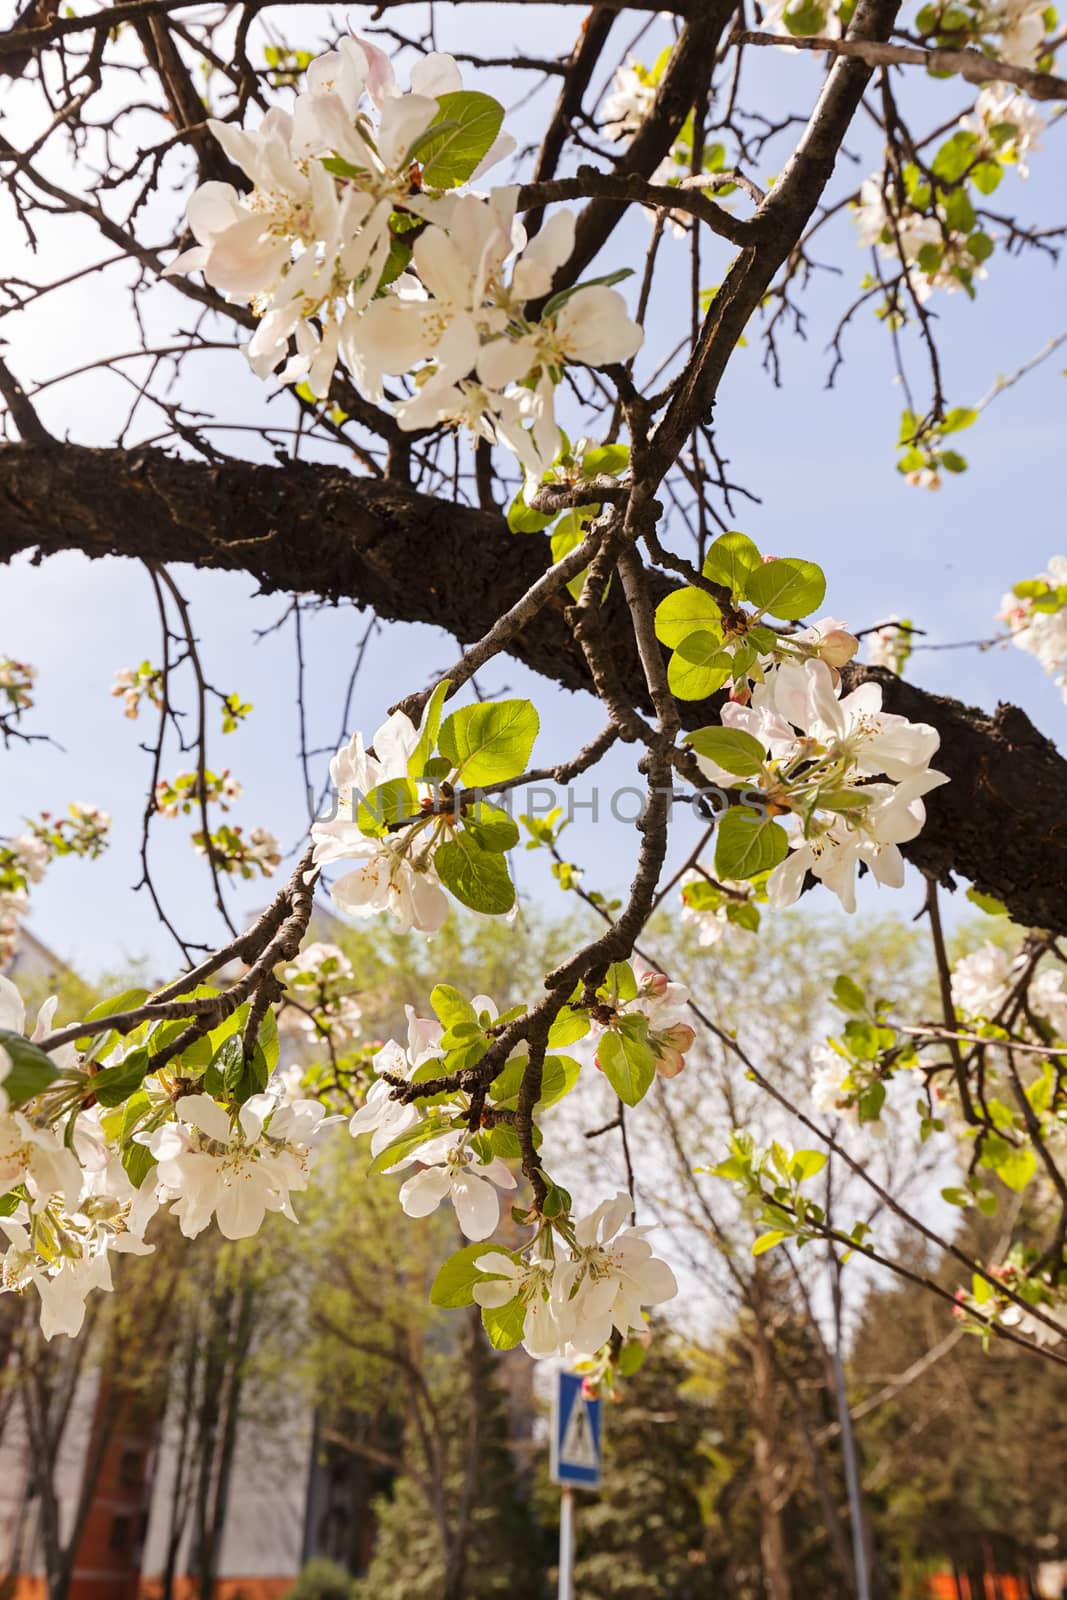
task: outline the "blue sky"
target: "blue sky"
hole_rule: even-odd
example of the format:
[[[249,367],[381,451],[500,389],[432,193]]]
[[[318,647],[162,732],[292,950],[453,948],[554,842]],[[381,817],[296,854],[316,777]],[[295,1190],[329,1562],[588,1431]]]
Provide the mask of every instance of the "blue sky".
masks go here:
[[[960,443],[971,469],[935,494],[910,488],[895,472],[893,447],[903,401],[894,379],[886,334],[866,309],[856,317],[835,389],[825,389],[827,340],[867,266],[845,219],[820,241],[816,255],[843,268],[843,277],[820,273],[806,299],[808,342],[786,339],[782,389],[762,371],[759,337],[735,357],[716,406],[718,441],[736,479],[761,496],[760,506],[740,505],[736,522],[768,551],[815,558],[829,575],[827,610],[862,629],[893,611],[912,617],[934,644],[989,636],[1002,591],[1064,549],[1061,477],[1066,395],[1062,353],[999,399]],[[41,672],[32,726],[61,740],[63,751],[42,743],[6,752],[0,832],[15,831],[21,816],[77,798],[103,804],[116,817],[112,849],[100,863],[59,862],[34,895],[32,927],[47,942],[91,972],[143,957],[163,971],[175,956],[145,894],[132,895],[148,757],[138,748],[149,727],[125,720],[109,691],[115,669],[159,654],[148,576],[130,562],[89,563],[74,555],[0,571],[0,651],[33,661]],[[255,598],[251,579],[174,569],[192,607],[210,679],[254,702],[254,716],[235,736],[214,739],[212,765],[229,765],[245,786],[232,820],[271,827],[289,849],[307,826],[296,746],[296,669],[291,628],[254,640],[284,609],[284,597]],[[1043,255],[1009,259],[998,250],[974,305],[961,294],[934,299],[950,404],[969,404],[1034,353],[1066,322],[1061,281]],[[101,274],[75,295],[57,295],[6,327],[12,365],[27,385],[102,353],[135,347],[121,285]],[[1020,702],[1049,737],[1064,741],[1067,707],[1030,656],[999,650],[918,652],[909,671],[924,686],[991,708],[999,698]],[[455,658],[454,643],[429,627],[391,625],[373,641],[357,691],[352,726],[373,730],[390,704]],[[310,745],[333,744],[345,679],[364,619],[347,608],[307,620]],[[543,716],[537,761],[563,759],[604,720],[589,697],[568,695],[505,659],[481,675],[483,689],[533,695]],[[511,9],[479,6],[447,12],[439,42],[460,48],[473,18],[479,49],[563,48],[581,15],[524,8],[519,38]],[[213,938],[204,865],[191,854],[187,819],[155,824],[160,883],[176,921],[196,939]],[[42,409],[51,427],[85,443],[110,443],[130,401],[121,381],[96,375],[49,391]],[[198,356],[183,395],[233,421],[263,416],[264,392],[236,356]],[[632,868],[633,835],[616,824],[586,821],[571,829],[570,848],[593,886],[622,891]],[[1009,174],[993,207],[1051,224],[1064,197],[1056,129],[1052,129],[1026,183]],[[775,50],[758,61],[760,93],[776,103],[809,104],[820,71],[815,60]],[[163,284],[151,296],[152,331],[165,338],[192,320],[188,304]],[[77,249],[100,256],[76,223],[42,229],[44,271]],[[662,350],[673,333],[670,274],[646,327],[648,351]],[[629,223],[605,265],[641,260],[648,226],[640,215]],[[539,857],[519,856],[520,887],[537,898],[553,891]],[[282,25],[291,43],[315,43],[311,12],[300,10]],[[860,145],[860,164],[837,175],[840,193],[877,164],[877,147]],[[957,87],[918,85],[917,96],[937,95],[942,116],[965,105]],[[521,140],[536,136],[544,101],[510,119]],[[713,241],[703,280],[719,281],[729,254]],[[238,914],[262,903],[270,889],[252,885],[235,896]],[[624,754],[610,762],[601,783],[629,782],[631,766]],[[882,892],[875,903],[910,913],[916,896]],[[486,73],[483,86],[514,98],[514,80]],[[693,823],[680,818],[675,847],[683,855],[691,848]],[[918,394],[926,396],[920,354],[909,352]],[[681,245],[671,273],[682,283],[689,266]],[[11,116],[28,115],[26,99],[13,100]]]

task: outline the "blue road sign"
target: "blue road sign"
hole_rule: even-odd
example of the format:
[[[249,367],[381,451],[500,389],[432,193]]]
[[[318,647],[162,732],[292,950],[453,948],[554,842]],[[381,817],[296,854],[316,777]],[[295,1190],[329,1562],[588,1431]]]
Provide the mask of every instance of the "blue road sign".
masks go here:
[[[559,1370],[557,1374],[551,1444],[550,1473],[552,1481],[560,1484],[596,1488],[600,1484],[602,1431],[601,1400],[587,1398],[583,1392],[583,1379],[577,1374]]]

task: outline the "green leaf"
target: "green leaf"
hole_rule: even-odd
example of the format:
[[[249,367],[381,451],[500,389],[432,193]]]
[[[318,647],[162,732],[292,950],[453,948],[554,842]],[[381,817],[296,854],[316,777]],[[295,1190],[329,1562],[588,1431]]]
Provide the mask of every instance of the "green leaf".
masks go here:
[[[745,598],[775,617],[788,620],[799,620],[819,607],[825,598],[826,582],[822,570],[814,562],[790,558],[781,558],[763,564],[749,573],[745,585]]]
[[[980,263],[985,261],[993,254],[995,247],[993,239],[982,230],[977,230],[969,235],[968,242],[968,251],[974,261]]]
[[[647,1347],[638,1339],[633,1339],[624,1344],[620,1350],[617,1364],[619,1375],[624,1378],[633,1376],[644,1364],[647,1354]]]
[[[722,651],[720,638],[709,632],[692,632],[682,640],[672,656],[668,668],[668,684],[673,694],[680,700],[697,701],[708,697],[722,687],[733,676],[734,660],[730,655]]]
[[[785,11],[783,17],[788,32],[795,37],[803,37],[822,34],[826,26],[826,8],[815,0],[795,0]]]
[[[638,991],[636,978],[632,965],[627,961],[619,961],[610,965],[600,992],[607,996],[608,1003],[615,1007],[621,1003],[636,999]]]
[[[827,1157],[824,1152],[812,1150],[802,1150],[795,1152],[792,1170],[793,1177],[798,1181],[806,1181],[818,1174],[826,1165]]]
[[[131,1143],[123,1149],[121,1157],[122,1164],[133,1186],[139,1188],[146,1177],[157,1164],[157,1159],[143,1144]]]
[[[722,630],[720,608],[712,596],[704,591],[693,587],[685,587],[669,593],[658,605],[655,615],[655,629],[657,638],[670,649],[676,649],[687,636],[696,632],[713,635],[721,644]]]
[[[760,772],[766,760],[764,745],[752,735],[742,730],[710,726],[687,734],[687,741],[699,755],[705,756],[730,773],[740,777],[754,777]]]
[[[955,183],[968,171],[974,159],[980,141],[975,133],[960,129],[952,135],[938,150],[931,167],[932,174],[948,183]]]
[[[435,852],[434,865],[442,883],[461,903],[484,914],[498,915],[508,912],[515,903],[515,892],[504,858],[498,853],[483,850],[468,831],[464,830],[455,839],[442,843]]]
[[[439,747],[442,754],[451,760],[465,786],[472,787],[503,781],[521,774],[526,770],[539,727],[537,711],[529,700],[514,699],[471,705],[455,712],[444,721],[440,730]]]
[[[519,841],[519,828],[513,818],[503,809],[484,802],[480,802],[464,809],[463,822],[465,831],[472,836],[481,849],[494,853],[503,853],[513,848]]]
[[[446,1031],[463,1024],[478,1027],[477,1017],[472,1005],[455,987],[445,984],[438,984],[431,991],[430,1000],[433,1010]]]
[[[568,1006],[564,1006],[551,1025],[548,1035],[548,1044],[550,1049],[558,1049],[573,1043],[587,1035],[591,1025],[587,1015]]]
[[[582,458],[581,466],[583,475],[593,476],[602,475],[618,476],[627,469],[630,459],[630,449],[626,443],[613,443],[607,445],[594,447],[586,451]]]
[[[571,1057],[550,1055],[543,1061],[541,1091],[536,1104],[537,1109],[544,1110],[555,1104],[574,1088],[580,1074],[580,1064]],[[529,1059],[524,1056],[508,1062],[503,1070],[490,1086],[495,1105],[504,1105],[517,1098]]]
[[[400,1134],[374,1158],[368,1169],[369,1176],[384,1173],[417,1151],[420,1146],[450,1131],[452,1125],[449,1120],[438,1115],[428,1117],[422,1122]]]
[[[966,898],[988,915],[997,916],[1008,916],[1007,907],[997,898],[976,889],[972,886],[966,892]]]
[[[753,808],[733,806],[727,811],[718,825],[715,858],[715,874],[720,879],[747,880],[772,869],[785,859],[789,849],[788,837],[783,828],[769,817],[761,816]]]
[[[357,826],[366,836],[381,837],[390,832],[390,826],[419,815],[419,797],[416,785],[412,779],[407,777],[390,779],[372,789],[359,803],[356,815]]]
[[[521,1342],[524,1333],[525,1307],[521,1297],[517,1296],[500,1308],[482,1308],[483,1326],[491,1344],[497,1350],[510,1350]]]
[[[842,974],[836,978],[832,990],[834,1002],[842,1011],[864,1015],[867,1010],[866,998],[862,989],[848,975]]]
[[[886,1085],[880,1081],[876,1081],[863,1090],[856,1103],[860,1123],[878,1122],[886,1097]]]
[[[107,999],[92,1008],[84,1017],[86,1022],[137,1009],[149,998],[150,991],[137,986]],[[90,1052],[95,1056],[108,1054],[119,1036],[113,1032],[101,1035],[88,1035],[76,1040],[76,1048],[83,1054]]]
[[[633,1106],[639,1103],[651,1086],[655,1076],[656,1057],[648,1040],[648,1019],[641,1012],[622,1015],[603,1035],[597,1049],[596,1059],[615,1092],[626,1105]]]
[[[224,1092],[232,1096],[236,1095],[241,1086],[245,1073],[245,1056],[242,1036],[233,1033],[223,1043],[212,1064],[221,1073]]]
[[[104,1069],[93,1077],[91,1086],[97,1100],[103,1107],[115,1107],[126,1101],[139,1090],[151,1066],[151,1059],[146,1048],[132,1050],[121,1062]]]
[[[545,514],[530,508],[526,502],[524,492],[521,488],[509,507],[507,514],[508,527],[514,533],[534,533],[541,532],[553,522],[557,513]]]
[[[11,1068],[1,1082],[11,1106],[18,1106],[37,1096],[50,1086],[60,1075],[49,1055],[21,1034],[0,1028],[0,1045],[10,1058]]]
[[[423,183],[431,188],[449,189],[468,181],[497,138],[503,121],[504,110],[501,104],[489,95],[476,91],[462,90],[438,96],[438,111],[432,123],[408,153],[408,161],[418,159],[423,166]]]
[[[595,286],[613,287],[633,275],[633,268],[624,267],[590,279],[586,279],[556,293],[546,302],[542,316],[542,320],[549,320],[571,298],[583,289]]]
[[[972,202],[966,190],[960,187],[942,195],[946,223],[951,228],[968,234],[975,226],[976,216]]]
[[[995,1170],[1000,1180],[1014,1192],[1019,1192],[1026,1188],[1034,1176],[1036,1169],[1036,1157],[1034,1151],[1028,1146],[1011,1149],[1008,1155],[998,1163]]]
[[[752,1255],[762,1255],[782,1242],[788,1235],[783,1231],[770,1231],[758,1237],[752,1245]]]
[[[746,929],[750,932],[757,933],[759,929],[761,920],[759,908],[750,901],[728,901],[725,909],[728,922]]]
[[[738,531],[730,531],[716,539],[708,550],[703,566],[703,575],[710,580],[730,588],[736,599],[740,599],[744,592],[745,583],[749,573],[762,564],[762,558],[757,546],[749,537]]]
[[[437,739],[440,728],[443,704],[451,686],[450,680],[444,678],[435,687],[426,705],[420,724],[421,731],[418,743],[408,762],[408,776],[417,779],[423,776]]]
[[[341,157],[335,155],[333,156],[320,158],[321,164],[326,171],[337,177],[350,178],[359,178],[367,175],[366,169],[352,164]]]
[[[482,1240],[466,1246],[457,1251],[444,1262],[435,1276],[430,1292],[431,1304],[446,1309],[456,1309],[473,1303],[473,1287],[478,1282],[494,1278],[496,1274],[482,1272],[475,1265],[477,1258],[485,1255],[490,1250],[500,1248]]]

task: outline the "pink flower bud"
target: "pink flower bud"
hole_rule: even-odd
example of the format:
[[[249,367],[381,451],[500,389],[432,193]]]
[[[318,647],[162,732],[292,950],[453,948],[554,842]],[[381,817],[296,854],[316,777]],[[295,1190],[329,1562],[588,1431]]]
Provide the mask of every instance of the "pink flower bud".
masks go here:
[[[839,668],[846,664],[857,652],[858,644],[856,637],[844,629],[832,629],[822,637],[818,647],[818,656],[832,667]]]
[[[684,1056],[694,1042],[695,1030],[687,1024],[678,1023],[663,1031],[650,1034],[650,1042],[657,1056],[656,1071],[661,1077],[672,1078],[680,1074],[685,1065]]]

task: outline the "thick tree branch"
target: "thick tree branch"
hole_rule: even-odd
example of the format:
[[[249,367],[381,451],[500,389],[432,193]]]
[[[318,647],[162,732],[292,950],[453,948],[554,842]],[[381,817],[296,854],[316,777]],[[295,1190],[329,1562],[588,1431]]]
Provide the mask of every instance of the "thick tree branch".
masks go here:
[[[92,558],[114,555],[246,573],[266,591],[303,591],[372,607],[385,619],[435,623],[466,645],[481,639],[543,574],[548,562],[547,540],[511,534],[501,516],[418,494],[402,486],[352,477],[336,469],[295,463],[283,469],[247,463],[204,464],[149,449],[126,451],[15,444],[0,448],[0,562],[34,549],[42,556],[74,550]],[[875,678],[883,687],[887,709],[936,726],[943,742],[937,763],[953,780],[928,798],[928,825],[905,852],[917,866],[941,880],[958,873],[1002,900],[1020,923],[1067,933],[1067,763],[1017,708],[1002,705],[993,716],[924,691],[877,668],[851,668],[849,684]],[[568,689],[591,689],[590,668],[564,617],[565,593],[556,595],[508,642],[509,653]],[[604,609],[603,621],[613,640],[613,668],[632,705],[648,709],[647,687],[619,592]],[[709,722],[715,709],[706,703],[685,708],[690,727]],[[655,598],[671,585],[662,577]]]

